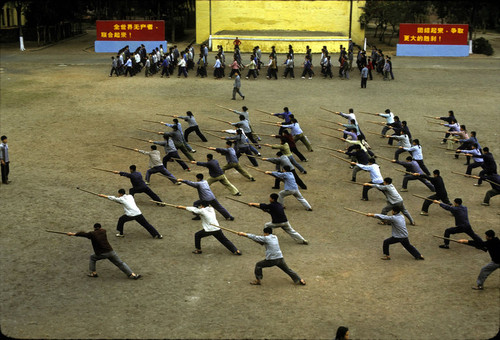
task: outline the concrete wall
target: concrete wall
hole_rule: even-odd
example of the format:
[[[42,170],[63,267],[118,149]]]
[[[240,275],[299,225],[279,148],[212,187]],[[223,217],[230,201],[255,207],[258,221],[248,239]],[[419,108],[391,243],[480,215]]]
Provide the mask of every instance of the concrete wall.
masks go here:
[[[349,21],[350,1],[341,1],[311,0],[299,1],[267,0],[263,1],[257,0],[196,0],[196,40],[198,44],[208,40],[209,36],[221,31],[250,31],[255,30],[274,31],[278,30],[293,31],[306,31],[310,32],[319,31],[336,33],[331,36],[347,37],[349,30]],[[364,31],[360,26],[358,19],[362,13],[361,7],[365,5],[365,1],[359,1],[353,0],[352,23],[352,38],[355,43],[362,44],[364,37]],[[282,39],[289,39],[288,35],[283,35]],[[298,54],[306,51],[295,50]],[[272,38],[280,38],[278,35]]]

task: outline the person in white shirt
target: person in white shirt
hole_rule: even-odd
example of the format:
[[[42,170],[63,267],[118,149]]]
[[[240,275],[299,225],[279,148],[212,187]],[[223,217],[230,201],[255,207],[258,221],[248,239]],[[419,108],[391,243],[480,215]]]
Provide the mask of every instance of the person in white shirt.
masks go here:
[[[175,208],[182,209],[189,211],[201,217],[202,225],[203,229],[195,233],[195,250],[192,252],[195,254],[202,254],[201,245],[201,239],[209,236],[213,236],[230,251],[235,255],[242,255],[241,251],[237,249],[233,243],[225,236],[220,228],[218,228],[219,224],[216,218],[215,211],[213,207],[211,207],[209,203],[205,201],[201,201],[199,204],[199,208],[195,207],[177,206]]]
[[[374,158],[370,158],[367,165],[359,164],[361,163],[351,162],[351,165],[358,166],[361,170],[368,171],[370,174],[371,181],[368,183],[373,184],[383,184],[384,180],[381,174],[379,165],[377,164],[376,163]],[[363,201],[368,201],[368,192],[372,187],[373,186],[364,185],[363,187],[362,198]]]
[[[182,73],[186,79],[188,75],[187,70],[187,64],[185,59],[184,56],[180,58],[177,64],[178,68],[178,77],[179,79]]]
[[[385,113],[378,113],[376,114],[380,116],[386,118],[386,124],[383,128],[381,133],[382,135],[386,135],[387,132],[390,128],[390,124],[394,123],[394,114],[389,110],[391,109],[387,109],[386,108]]]
[[[118,233],[115,235],[118,237],[124,237],[123,227],[126,222],[133,220],[135,220],[149,232],[153,238],[162,239],[162,235],[146,220],[142,213],[139,209],[136,204],[133,196],[125,193],[125,189],[118,189],[118,197],[105,195],[103,194],[98,194],[99,197],[107,198],[112,201],[122,204],[125,212],[119,219],[117,225],[117,229]]]
[[[175,176],[169,172],[163,164],[162,159],[160,153],[157,149],[157,145],[151,145],[151,151],[147,151],[136,149],[134,150],[149,157],[149,168],[146,173],[145,181],[149,186],[151,175],[155,173],[160,173],[169,179],[173,184],[179,184]]]

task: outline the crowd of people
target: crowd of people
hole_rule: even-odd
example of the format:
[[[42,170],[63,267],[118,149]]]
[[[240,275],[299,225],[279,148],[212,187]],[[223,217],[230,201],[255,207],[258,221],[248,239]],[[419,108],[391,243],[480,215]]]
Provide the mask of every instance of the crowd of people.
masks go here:
[[[226,58],[225,51],[221,45],[217,45],[213,65],[209,60],[209,47],[205,44],[201,44],[197,55],[194,45],[190,44],[183,50],[179,50],[176,44],[165,51],[162,45],[148,53],[143,44],[132,53],[127,45],[116,56],[111,57],[112,61],[111,70],[109,76],[132,76],[140,74],[143,70],[146,77],[158,74],[162,77],[169,77],[175,74],[177,69],[177,77],[188,77],[189,72],[196,72],[196,77],[204,78],[212,74],[214,79],[222,79],[227,75],[231,79],[237,71],[240,75],[247,68],[245,79],[256,79],[263,73],[267,80],[278,79],[280,65],[283,66],[282,78],[295,78],[295,53],[291,44],[283,60],[279,61],[275,46],[272,46],[269,56],[265,60],[259,46],[255,46],[247,61],[243,59],[240,49],[241,42],[237,37],[234,42],[234,50],[231,57]],[[394,76],[391,58],[375,46],[372,47],[371,53],[368,57],[366,51],[351,41],[347,48],[341,45],[338,60],[338,77],[343,80],[350,80],[350,73],[354,68],[354,57],[356,53],[356,66],[361,76],[365,81],[362,87],[366,87],[366,79],[373,80],[373,73],[380,74],[384,80],[394,80]],[[322,78],[333,78],[333,62],[327,46],[323,46],[319,60],[319,72]],[[315,76],[312,51],[307,45],[304,58],[301,64],[301,79],[311,79]],[[353,51],[357,46],[357,52]]]

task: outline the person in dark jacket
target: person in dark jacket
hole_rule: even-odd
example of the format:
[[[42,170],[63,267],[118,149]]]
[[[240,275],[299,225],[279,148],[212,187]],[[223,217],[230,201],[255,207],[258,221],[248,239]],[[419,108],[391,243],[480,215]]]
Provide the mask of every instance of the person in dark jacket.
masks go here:
[[[105,229],[101,228],[101,224],[95,222],[94,227],[94,231],[86,232],[81,231],[76,233],[70,232],[67,233],[68,236],[75,236],[87,238],[91,240],[94,252],[90,257],[89,269],[90,273],[86,276],[97,278],[98,276],[96,269],[96,263],[98,260],[107,259],[109,260],[130,278],[136,280],[142,277],[140,274],[135,274],[126,263],[121,260],[108,242]]]
[[[453,204],[454,205],[448,205],[435,200],[434,199],[433,203],[438,204],[444,209],[451,212],[455,219],[455,227],[447,228],[444,233],[445,240],[443,244],[438,247],[444,249],[449,249],[449,236],[453,234],[461,233],[465,233],[475,240],[477,241],[481,239],[473,230],[468,219],[468,212],[467,207],[462,205],[463,202],[461,198],[455,198]]]
[[[438,169],[433,170],[433,177],[425,175],[418,174],[418,176],[426,179],[434,186],[435,190],[435,194],[427,197],[422,206],[420,215],[428,216],[428,211],[429,207],[432,203],[433,200],[439,200],[446,204],[451,205],[445,186],[444,182],[442,178]]]
[[[479,240],[471,240],[461,239],[457,242],[465,244],[473,246],[484,251],[488,251],[491,257],[491,261],[482,268],[477,279],[476,283],[477,285],[472,287],[472,289],[477,290],[482,290],[485,288],[483,286],[485,281],[490,274],[497,269],[500,268],[500,239],[495,236],[495,232],[493,230],[489,230],[485,232],[486,238],[486,242],[479,238]]]
[[[136,171],[136,165],[130,165],[129,170],[130,168],[130,173],[125,172],[113,171],[113,173],[129,178],[133,187],[129,189],[129,194],[133,196],[137,193],[145,193],[153,200],[158,202],[162,202],[160,197],[149,188],[144,181],[141,173]]]
[[[482,157],[483,161],[483,163],[481,166],[483,170],[479,173],[479,177],[477,184],[474,185],[479,187],[482,183],[482,178],[483,178],[487,175],[492,175],[497,174],[497,167],[496,162],[493,156],[489,151],[489,147],[485,147],[482,149],[483,153],[483,154],[476,157]]]
[[[218,161],[214,159],[212,154],[207,154],[206,159],[207,157],[207,162],[199,162],[193,161],[190,163],[208,168],[210,177],[206,180],[210,187],[210,185],[215,182],[219,182],[223,185],[230,191],[232,195],[241,196],[241,194],[237,188],[229,181],[225,175],[224,170],[221,169]]]

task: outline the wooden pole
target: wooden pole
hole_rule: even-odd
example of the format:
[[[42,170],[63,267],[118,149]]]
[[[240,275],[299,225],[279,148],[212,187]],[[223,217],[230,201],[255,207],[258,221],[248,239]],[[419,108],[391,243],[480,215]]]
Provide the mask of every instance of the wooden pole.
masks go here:
[[[338,159],[348,163],[351,163],[351,161],[340,157],[332,153],[329,153],[330,155]]]
[[[117,145],[113,145],[113,146],[124,149],[133,151],[138,152],[138,151],[133,148],[126,147]]]
[[[158,114],[156,115],[163,116],[171,117],[175,118],[176,116],[175,115],[165,114]]]
[[[453,239],[440,236],[436,235],[431,235],[434,237],[442,239],[451,241],[457,243],[461,243],[457,241],[458,240]]]
[[[221,122],[223,122],[227,124],[231,124],[231,122],[230,122],[216,118],[212,117],[207,117],[210,119],[215,120]]]
[[[255,109],[255,111],[263,113],[270,115],[273,115],[273,113],[257,109]]]
[[[244,204],[248,206],[248,202],[245,202],[228,196],[226,196],[226,198],[240,203]]]
[[[67,232],[56,231],[52,230],[44,230],[47,232],[51,233],[62,234],[67,235]]]
[[[249,166],[245,164],[246,167],[250,168],[263,173],[267,173],[265,172],[267,171],[259,169],[255,167]]]
[[[359,211],[354,209],[343,207],[344,209],[350,211],[360,214],[367,216],[367,213]]]
[[[205,130],[206,133],[212,136],[222,139],[224,139],[224,137],[216,135],[212,133]]]
[[[320,107],[320,109],[321,109],[328,112],[336,114],[340,114],[340,112],[338,112],[324,108],[325,107]]]
[[[85,189],[79,188],[81,187],[76,187],[76,189],[93,195],[99,196],[99,194]]]
[[[387,145],[381,145],[376,147],[392,148],[399,148],[399,146]]]
[[[158,204],[171,207],[176,207],[179,205],[170,204],[165,202],[161,202],[153,200],[150,200],[150,201],[155,203]]]
[[[143,119],[143,121],[147,122],[156,123],[162,124],[163,123],[159,121],[155,121]]]
[[[411,194],[414,196],[425,200],[428,200],[432,202],[435,200],[419,195],[415,194]]]
[[[364,186],[364,183],[362,183],[350,181],[345,180],[344,182],[348,183],[355,184],[359,185]]]
[[[390,128],[390,125],[384,124],[386,123],[371,121],[367,121],[370,123],[383,126],[389,126]]]
[[[130,138],[141,141],[150,143],[150,141],[146,139],[144,139],[133,137],[128,137]]]
[[[454,174],[461,175],[468,178],[479,179],[480,177],[478,176],[470,175],[456,172],[452,171],[450,171]],[[487,179],[484,179],[482,180],[493,184],[497,185],[499,184]]]
[[[260,123],[267,125],[280,126],[280,124],[278,123],[269,122],[265,121],[260,121]]]
[[[323,119],[319,118],[316,118],[321,121],[330,123],[337,124],[337,122]]]
[[[324,149],[333,151],[337,151],[337,149],[330,148],[328,147],[320,146],[318,145],[317,147]]]
[[[424,115],[423,117],[429,118],[436,119],[436,117]],[[437,119],[439,119],[438,117]]]
[[[379,155],[377,155],[377,158],[380,158],[386,160],[390,162],[392,162],[392,159],[387,158]]]
[[[207,149],[211,150],[210,149],[210,147],[207,147],[200,144],[194,143],[190,143],[190,144],[200,147]],[[213,149],[212,151],[214,151]]]
[[[357,111],[360,113],[373,115],[378,116],[378,114],[376,113],[367,112],[363,111]]]
[[[335,138],[340,140],[345,141],[345,139],[340,137],[328,134],[321,132],[320,133],[320,134]]]
[[[412,175],[414,173],[410,172],[403,170],[395,168],[394,169],[394,170],[408,174]]]
[[[92,169],[93,169],[106,172],[114,173],[116,171],[114,170],[109,170],[100,168],[92,167]]]
[[[153,133],[163,135],[163,132],[160,132],[146,129],[138,128],[137,129],[139,130]]]
[[[442,124],[437,122],[427,121],[427,123],[429,123],[437,125],[442,125]]]
[[[240,232],[224,227],[223,227],[219,225],[211,224],[211,225],[224,230],[235,234],[237,234]]]
[[[235,110],[228,108],[217,104],[215,105],[223,109],[231,111],[235,111]]]

